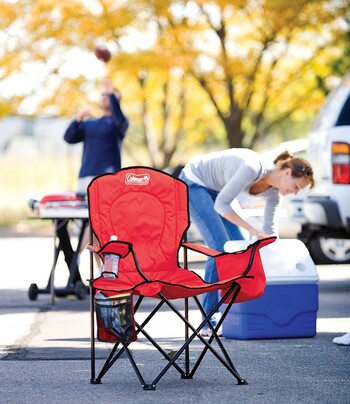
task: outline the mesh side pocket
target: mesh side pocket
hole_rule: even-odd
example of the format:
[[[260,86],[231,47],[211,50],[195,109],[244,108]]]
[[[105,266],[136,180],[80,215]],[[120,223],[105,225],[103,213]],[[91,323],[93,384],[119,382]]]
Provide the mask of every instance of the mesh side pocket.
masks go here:
[[[130,341],[135,341],[137,337],[135,330],[135,325],[133,303],[132,295],[128,294],[123,294],[110,297],[95,297],[97,324],[97,339],[103,342]]]

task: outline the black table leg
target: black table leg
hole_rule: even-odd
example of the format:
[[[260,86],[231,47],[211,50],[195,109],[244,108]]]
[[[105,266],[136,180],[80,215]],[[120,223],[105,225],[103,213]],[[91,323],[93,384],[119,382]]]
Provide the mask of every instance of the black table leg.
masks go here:
[[[88,287],[83,284],[79,270],[79,261],[85,232],[88,225],[88,219],[81,219],[82,223],[78,238],[76,249],[73,249],[70,236],[68,229],[68,222],[73,219],[68,218],[61,219],[54,219],[55,232],[54,243],[54,259],[49,278],[48,283],[45,289],[39,289],[36,284],[30,285],[29,292],[29,298],[32,300],[36,300],[38,294],[52,293],[52,303],[54,303],[54,296],[65,296],[75,294],[80,299],[84,298],[88,291]],[[54,274],[59,255],[61,251],[63,252],[65,261],[69,270],[69,278],[66,287],[62,288],[54,288]]]

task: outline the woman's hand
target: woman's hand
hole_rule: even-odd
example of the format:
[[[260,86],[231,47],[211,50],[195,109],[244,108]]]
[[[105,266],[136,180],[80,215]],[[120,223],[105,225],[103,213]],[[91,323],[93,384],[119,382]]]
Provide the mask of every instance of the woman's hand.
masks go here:
[[[234,224],[245,229],[249,232],[249,236],[250,240],[255,240],[267,238],[272,236],[274,236],[270,234],[270,235],[262,233],[257,230],[253,227],[241,217],[234,211],[233,210],[224,215],[225,218]]]
[[[111,80],[107,78],[104,78],[102,81],[102,86],[104,87],[104,91],[109,94],[113,93],[114,91],[114,89],[113,84]]]
[[[93,115],[91,113],[89,109],[84,109],[80,111],[77,114],[76,119],[78,122],[82,122],[85,119]]]
[[[258,232],[257,230],[254,230],[249,232],[249,239],[254,241],[263,239],[266,238],[274,236],[272,235],[266,234]]]
[[[110,79],[106,78],[102,80],[102,85],[103,85],[105,90],[103,91],[108,94],[114,94],[119,101],[121,97],[121,96],[119,91],[114,87],[112,82]]]

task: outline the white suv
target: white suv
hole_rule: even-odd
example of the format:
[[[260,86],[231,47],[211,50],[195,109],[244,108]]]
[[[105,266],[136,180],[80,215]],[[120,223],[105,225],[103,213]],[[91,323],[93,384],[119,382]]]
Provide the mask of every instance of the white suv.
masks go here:
[[[316,117],[308,137],[309,143],[307,157],[313,166],[316,183],[315,187],[304,201],[304,213],[306,220],[298,237],[306,244],[316,264],[350,263],[350,74],[344,78],[339,86],[328,95],[322,108]]]

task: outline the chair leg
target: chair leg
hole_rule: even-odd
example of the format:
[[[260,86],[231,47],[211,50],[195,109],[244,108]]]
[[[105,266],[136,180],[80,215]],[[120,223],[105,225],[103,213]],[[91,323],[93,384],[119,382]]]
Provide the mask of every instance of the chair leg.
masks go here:
[[[209,342],[204,339],[200,334],[200,331],[206,323],[210,323],[210,317],[214,314],[224,301],[228,298],[230,294],[234,294],[231,299],[232,304],[239,291],[239,285],[235,284],[226,293],[214,308],[211,313],[209,313],[196,330],[189,322],[176,308],[170,301],[160,294],[160,295],[165,302],[185,323],[192,331],[191,335],[171,359],[164,368],[154,380],[151,385],[155,387],[156,385],[164,375],[180,356],[185,349],[187,349],[195,337],[199,338],[205,346],[204,351],[195,365],[195,370],[186,375],[186,378],[191,378],[194,374],[205,354],[207,350],[210,350],[213,354],[237,380],[239,384],[248,384],[238,373],[234,367],[222,343],[219,341],[219,346],[222,351],[224,358],[216,352]],[[215,335],[218,340],[220,339]],[[214,337],[210,341],[212,341]]]
[[[95,303],[94,299],[95,289],[90,285],[90,323],[91,333],[90,337],[91,343],[91,373],[90,384],[101,384],[103,377],[118,359],[124,351],[128,351],[127,344],[120,341],[115,342],[114,346],[106,359],[97,377],[95,376],[96,372],[95,345],[95,329],[94,325]],[[140,305],[144,297],[139,297],[135,305],[135,312]],[[93,257],[91,252],[90,258],[91,274],[93,274]],[[115,354],[117,350],[120,343],[124,346]],[[128,357],[131,356],[129,351],[127,353]],[[137,368],[136,374],[138,371],[138,378],[140,376]],[[131,361],[135,364],[134,360]]]
[[[127,355],[130,362],[140,382],[142,387],[146,390],[150,389],[147,387],[150,385],[146,384],[146,383],[141,374],[133,357],[131,354],[127,344],[123,342],[121,342],[123,346],[124,350]]]
[[[207,317],[203,320],[204,324],[208,323],[209,327],[212,329],[213,333],[210,337],[207,344],[206,344],[192,369],[191,374],[193,376],[200,364],[215,337],[218,346],[219,345],[220,349],[231,369],[227,368],[233,375],[237,379],[237,383],[245,385],[248,384],[246,380],[241,377],[236,369],[233,364],[231,359],[221,341],[217,336],[217,332],[222,324],[225,318],[236,298],[240,290],[240,286],[239,285],[234,289],[229,291],[218,303],[208,315],[205,314],[204,310],[201,305],[197,298],[195,298],[197,304],[203,316]],[[218,323],[214,328],[209,320],[227,298],[231,292],[232,294],[230,301],[224,311]]]
[[[165,301],[161,300],[157,305],[151,312],[143,322],[142,324],[138,324],[136,321],[137,333],[137,334],[142,333],[146,338],[163,356],[166,360],[171,361],[172,358],[168,355],[168,354],[144,329],[146,325],[158,311],[161,306],[164,305]],[[181,375],[182,378],[186,378],[186,374],[185,373],[181,367],[175,363],[173,365],[176,369]]]
[[[235,284],[224,295],[210,313],[207,316],[197,297],[194,298],[199,309],[205,318],[197,328],[194,328],[189,321],[188,314],[188,299],[185,299],[184,315],[167,299],[162,294],[158,295],[161,299],[157,305],[141,324],[136,323],[137,330],[137,334],[141,332],[163,356],[168,362],[152,383],[146,383],[139,370],[132,356],[128,347],[130,342],[117,341],[105,362],[97,378],[95,378],[95,345],[92,339],[92,347],[91,384],[97,384],[101,383],[102,378],[114,364],[123,352],[125,352],[144,390],[155,390],[157,384],[169,369],[172,366],[177,369],[183,379],[189,379],[193,377],[208,349],[237,380],[238,384],[247,384],[246,380],[239,375],[221,341],[217,336],[217,332],[238,294],[240,289],[239,285]],[[172,358],[163,349],[144,329],[144,328],[164,303],[179,317],[181,318],[185,325],[185,342]],[[204,347],[199,357],[190,371],[189,351],[191,342],[197,337],[203,343]],[[211,324],[210,319],[222,304],[231,294],[231,298],[216,328]],[[205,324],[209,325],[213,332],[212,336],[207,340],[200,335],[201,330]],[[178,359],[183,352],[185,353],[185,372],[176,362]],[[217,342],[218,346],[221,350],[221,354],[217,352],[212,345],[214,338]],[[94,303],[92,300],[92,318],[91,333],[93,337],[94,330],[93,325]],[[142,298],[139,298],[135,305],[135,314],[140,305]],[[120,343],[123,346],[116,352]],[[188,334],[191,329],[192,335]]]
[[[121,341],[117,341],[114,345],[99,373],[96,379],[95,376],[95,367],[94,365],[93,375],[91,380],[93,380],[93,384],[101,384],[102,378],[119,358],[123,352],[128,350],[127,345],[129,345]],[[94,320],[94,312],[92,312],[91,325],[92,323],[92,329],[91,333],[92,343],[94,346],[94,332],[93,328]],[[137,301],[135,305],[135,312],[138,309],[143,299],[144,298],[140,296]],[[124,346],[116,353],[117,350],[120,343]],[[94,301],[92,296],[92,304],[94,308]],[[94,354],[94,364],[95,362],[95,352]],[[90,293],[90,298],[92,295]],[[129,356],[127,352],[128,358]],[[138,372],[138,368],[137,370],[136,372]]]
[[[94,297],[94,289],[90,282],[90,354],[91,358],[90,359],[91,373],[90,382],[91,384],[95,384],[95,373],[96,369],[95,364],[96,361],[95,356],[95,336],[94,315],[95,310]],[[91,273],[93,270],[93,264],[90,262],[92,266],[91,269]],[[92,259],[91,255],[90,257],[90,261]]]
[[[185,375],[182,377],[188,379],[192,378],[192,376],[190,376],[190,354],[189,345],[185,350]],[[187,321],[185,324],[185,340],[188,340],[189,336],[189,328],[187,324],[189,320],[189,311],[188,298],[184,298],[184,306],[185,318]]]
[[[91,320],[91,377],[90,384],[101,384],[104,376],[124,352],[126,353],[136,374],[139,379],[144,390],[155,390],[155,385],[147,384],[143,378],[132,356],[128,347],[129,343],[127,342],[117,341],[106,359],[97,377],[95,377],[95,353],[94,330],[94,301],[92,301]],[[143,322],[142,324],[135,323],[137,329],[136,333],[138,334],[141,332],[164,357],[168,362],[172,359],[164,349],[143,329],[164,303],[164,301],[160,301]],[[182,378],[185,378],[185,373],[177,363],[172,363],[176,370],[180,373]],[[135,305],[135,313],[136,313],[144,297],[139,297]],[[117,351],[119,344],[122,344],[122,347]],[[89,297],[94,295],[92,292]]]
[[[114,345],[99,373],[95,380],[95,384],[100,383],[101,383],[103,377],[113,365],[116,361],[121,355],[124,351],[123,347],[118,351],[116,355],[115,354],[116,351],[120,343],[120,341],[119,341],[114,344]]]
[[[145,389],[149,389],[149,385],[145,381],[128,347],[129,343],[128,342],[120,341],[121,342],[116,342],[113,348],[105,362],[97,378],[92,381],[92,384],[101,384],[102,378],[119,358],[123,352],[125,352],[143,388]],[[120,343],[122,347],[115,355],[115,353]]]

